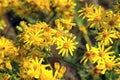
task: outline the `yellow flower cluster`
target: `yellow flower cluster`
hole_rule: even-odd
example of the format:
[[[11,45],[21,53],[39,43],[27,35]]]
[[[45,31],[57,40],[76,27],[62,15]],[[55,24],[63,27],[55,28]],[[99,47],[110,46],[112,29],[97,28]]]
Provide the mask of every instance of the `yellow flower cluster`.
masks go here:
[[[120,9],[119,11],[120,7],[120,3],[119,0],[118,0],[114,2],[114,12],[118,13],[119,15],[120,13]]]
[[[20,38],[20,42],[21,40],[23,44],[29,46],[29,50],[31,46],[38,47],[40,47],[40,49],[45,49],[51,51],[50,49],[52,45],[56,45],[57,46],[56,49],[60,51],[59,52],[58,54],[62,54],[63,57],[66,53],[66,56],[68,56],[69,52],[72,57],[73,55],[73,53],[76,48],[76,45],[79,43],[75,41],[76,37],[71,33],[68,32],[70,31],[63,29],[66,27],[63,27],[61,23],[60,24],[59,20],[56,21],[57,25],[57,29],[54,29],[50,27],[47,23],[43,22],[38,23],[34,24],[30,24],[27,26],[26,24],[26,28],[24,28],[23,32],[19,35],[17,36]],[[20,24],[25,25],[25,23],[21,24],[23,23]]]
[[[39,11],[46,12],[50,11],[50,0],[35,0],[37,1],[33,0],[27,0],[27,2],[37,7],[39,7],[37,8],[41,10]]]
[[[105,74],[106,70],[112,70],[112,69],[117,67],[120,63],[116,57],[114,55],[114,51],[110,51],[112,47],[113,46],[111,46],[107,48],[105,47],[107,46],[105,46],[100,43],[98,43],[98,47],[97,48],[92,46],[88,46],[90,45],[86,44],[87,51],[84,55],[84,56],[81,60],[80,62],[83,62],[84,64],[88,63],[86,62],[89,61],[93,64],[95,65],[95,70],[94,68],[95,72],[94,73],[98,74],[102,73],[100,74]],[[97,68],[97,73],[96,71]]]
[[[55,72],[53,72],[53,68],[52,70],[50,64],[43,64],[42,61],[43,63],[43,59],[42,57],[39,61],[38,57],[35,57],[35,59],[31,58],[27,59],[29,61],[25,61],[22,63],[21,70],[21,75],[24,80],[24,78],[27,79],[31,79],[35,78],[41,80],[48,80],[46,79],[52,80],[56,80],[62,78],[66,70],[66,67],[64,66],[63,65],[60,69],[60,64],[56,62],[54,66],[55,66]]]
[[[96,41],[100,41],[102,44],[107,45],[113,44],[113,40],[120,38],[118,37],[120,28],[120,16],[119,14],[114,12],[115,11],[110,10],[106,10],[102,7],[98,5],[91,4],[85,3],[85,8],[83,8],[78,11],[80,14],[81,15],[78,15],[83,17],[83,19],[87,19],[88,24],[85,26],[96,29],[99,31],[95,33],[98,35],[95,37]]]
[[[13,10],[15,13],[16,14],[22,17],[22,18],[28,16],[29,14],[30,16],[32,12],[33,14],[32,15],[36,16],[34,15],[36,11],[46,12],[50,11],[50,0],[43,0],[45,1],[41,0],[36,0],[38,1],[30,0],[3,0],[1,1],[0,2],[0,8],[1,12],[0,15],[4,14],[9,11]],[[30,6],[27,6],[28,5]]]
[[[110,10],[106,10],[102,7],[98,5],[90,4],[86,3],[85,6],[85,8],[83,8],[78,11],[80,14],[81,15],[78,15],[83,17],[83,19],[87,19],[88,23],[88,27],[92,28],[97,27],[99,29],[111,29],[118,28],[119,29],[120,28],[119,23],[120,23],[119,14],[115,13],[114,12]]]
[[[52,4],[53,8],[55,8],[55,12],[57,12],[57,15],[65,18],[73,18],[74,14],[74,11],[76,4],[74,1],[75,0],[53,0],[52,2],[53,6]]]
[[[11,79],[16,80],[62,80],[68,77],[69,69],[71,69],[71,65],[73,68],[73,72],[78,71],[83,67],[78,64],[82,63],[89,67],[91,69],[92,67],[92,72],[98,75],[101,74],[105,74],[110,71],[114,71],[116,76],[116,74],[120,75],[120,52],[119,48],[120,44],[120,2],[116,0],[114,5],[113,3],[113,10],[107,9],[97,4],[87,3],[86,1],[93,1],[95,0],[0,0],[0,12],[1,10],[0,17],[0,80],[7,80]],[[9,33],[3,34],[5,26],[7,26],[6,30],[14,27],[16,32],[14,37],[17,39],[13,42],[7,38]],[[78,76],[82,74],[83,80],[88,80],[89,78],[85,78],[83,74],[84,69],[77,73]],[[18,23],[21,22],[19,24],[15,21],[14,23],[14,17],[17,18],[19,17]],[[75,74],[71,80],[78,80]],[[83,9],[80,7],[85,5]],[[78,53],[85,53],[81,56],[82,55]],[[66,63],[67,67],[63,66]],[[79,4],[85,2],[85,4]],[[78,60],[81,59],[79,63]],[[78,8],[81,8],[79,11]],[[66,71],[66,75],[64,75]],[[86,49],[85,45],[86,43]],[[64,64],[59,64],[62,63]],[[67,73],[66,70],[67,68]]]
[[[17,28],[20,32],[21,33],[17,36],[18,40],[17,44],[19,48],[19,58],[16,59],[17,62],[20,63],[20,80],[21,78],[25,79],[29,79],[30,80],[34,78],[42,80],[48,80],[46,79],[52,80],[56,80],[62,78],[66,70],[66,68],[67,67],[63,66],[61,68],[59,63],[55,63],[55,71],[51,68],[50,64],[45,64],[41,62],[43,62],[43,58],[47,57],[45,56],[50,56],[54,54],[62,54],[62,56],[61,57],[65,55],[67,58],[70,54],[72,57],[76,48],[77,50],[77,46],[78,42],[76,40],[76,36],[73,34],[69,32],[72,28],[73,24],[74,26],[75,24],[71,22],[71,20],[67,23],[65,23],[64,19],[57,19],[56,21],[55,19],[55,24],[54,28],[53,28],[45,22],[38,22],[34,24],[28,24],[24,21],[21,21],[19,26],[17,26]],[[56,46],[55,49],[59,52],[55,53],[51,53],[52,51],[52,46]],[[70,26],[70,28],[66,27],[69,26]],[[56,66],[59,66],[57,69]],[[21,61],[23,62],[18,62]]]
[[[51,40],[53,40],[51,38],[53,34],[51,33],[53,32],[51,28],[44,22],[43,23],[41,22],[42,23],[37,23],[34,25],[27,25],[29,26],[25,28],[23,32],[23,34],[22,32],[19,36],[20,38],[23,42],[25,44],[29,46],[33,45],[34,46],[40,46],[42,48],[46,47],[51,44]]]
[[[78,12],[80,13],[79,17],[80,16],[83,18],[81,19],[86,19],[88,24],[84,27],[80,27],[80,31],[81,31],[85,34],[83,35],[88,35],[87,28],[92,28],[96,30],[94,33],[96,34],[94,38],[95,38],[97,42],[96,46],[92,46],[92,44],[86,44],[87,51],[86,51],[84,55],[80,61],[82,64],[82,61],[85,65],[88,61],[94,66],[93,72],[97,74],[105,74],[107,70],[112,70],[114,68],[115,70],[117,66],[118,67],[120,63],[118,59],[120,58],[115,55],[116,54],[114,50],[113,52],[113,48],[112,45],[116,42],[114,41],[118,42],[117,41],[119,42],[120,23],[120,15],[111,10],[105,10],[102,6],[98,5],[85,3],[85,7],[81,9]]]
[[[74,9],[76,4],[74,1],[75,0],[52,0],[54,1],[48,0],[43,0],[45,1],[41,0],[35,0],[37,1],[31,0],[2,0],[0,3],[0,9],[2,12],[0,14],[3,14],[7,12],[8,11],[12,10],[18,15],[22,17],[25,17],[31,15],[32,12],[32,15],[36,16],[38,14],[35,12],[41,11],[39,12],[47,13],[51,11],[51,9],[56,9],[53,11],[57,12],[57,14],[63,17],[70,18],[68,17],[73,17],[74,13]]]
[[[1,37],[0,40],[0,69],[8,68],[8,69],[12,70],[12,68],[11,61],[14,60],[15,57],[18,56],[18,49],[14,46],[13,42],[8,39],[4,38],[6,37]],[[4,66],[4,64],[5,64],[5,65]]]

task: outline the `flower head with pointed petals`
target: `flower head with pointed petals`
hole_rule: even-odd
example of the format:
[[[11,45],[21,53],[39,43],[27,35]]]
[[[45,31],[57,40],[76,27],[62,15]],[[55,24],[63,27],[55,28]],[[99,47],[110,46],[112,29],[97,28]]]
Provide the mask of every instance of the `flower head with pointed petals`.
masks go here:
[[[76,48],[76,45],[79,43],[75,41],[76,37],[74,36],[73,38],[65,37],[62,36],[59,40],[59,43],[57,43],[57,48],[55,48],[59,50],[59,53],[57,54],[62,54],[62,56],[66,55],[68,57],[69,52],[71,56],[73,56],[73,52]]]

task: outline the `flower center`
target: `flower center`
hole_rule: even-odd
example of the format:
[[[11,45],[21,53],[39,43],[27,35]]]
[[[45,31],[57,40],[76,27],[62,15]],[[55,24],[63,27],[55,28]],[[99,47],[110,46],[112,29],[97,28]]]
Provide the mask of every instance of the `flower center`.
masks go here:
[[[61,34],[58,30],[55,35],[56,37],[60,37],[61,35]]]
[[[93,10],[90,8],[86,8],[85,11],[87,12],[91,12]]]
[[[108,37],[110,35],[106,32],[103,33],[104,38]]]
[[[107,67],[105,68],[111,69],[113,67],[111,63],[107,63],[107,61],[105,65]]]
[[[101,21],[101,19],[102,19],[100,15],[95,17],[95,21]]]
[[[65,5],[66,8],[68,9],[72,6],[69,4]]]
[[[5,50],[5,47],[0,47],[0,50]]]
[[[116,23],[115,22],[111,20],[109,23],[110,26],[112,26]]]
[[[31,41],[35,40],[36,38],[36,36],[35,35],[31,35],[29,39]]]
[[[100,57],[104,57],[105,53],[103,52],[99,52],[99,55]]]
[[[91,52],[86,52],[86,56],[89,57],[91,56]]]
[[[64,48],[68,49],[70,46],[70,44],[66,42],[65,44],[64,42]]]

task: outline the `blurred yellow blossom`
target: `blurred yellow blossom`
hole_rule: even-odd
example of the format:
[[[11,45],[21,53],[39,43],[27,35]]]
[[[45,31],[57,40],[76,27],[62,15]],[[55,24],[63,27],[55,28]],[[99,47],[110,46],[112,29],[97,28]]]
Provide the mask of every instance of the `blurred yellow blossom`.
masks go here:
[[[59,15],[65,18],[69,18],[74,16],[74,9],[76,5],[77,4],[73,1],[75,0],[53,0],[52,5],[53,3],[53,7],[55,7],[55,11],[59,14],[56,15]]]
[[[112,7],[114,7],[114,11],[119,14],[120,14],[120,9],[119,11],[120,7],[120,3],[119,0],[117,0],[114,2],[114,6]]]
[[[97,35],[99,35],[95,37],[97,41],[101,41],[102,44],[107,45],[113,44],[113,39],[116,39],[118,37],[115,35],[115,31],[113,30],[109,30],[105,29],[101,32],[98,32]]]
[[[82,16],[82,19],[84,19],[88,16],[87,15],[93,12],[94,8],[95,5],[93,4],[88,4],[86,1],[85,5],[86,6],[78,11],[79,12],[79,16]]]
[[[8,39],[4,37],[0,37],[0,57],[4,57],[3,58],[7,56],[11,56],[12,54],[12,58],[14,56],[16,56],[18,55],[18,51],[16,47],[14,46],[13,42]]]
[[[43,0],[45,1],[41,0],[35,0],[37,1],[32,0],[28,0],[26,1],[32,4],[34,4],[41,10],[39,11],[46,12],[50,11],[50,0]]]

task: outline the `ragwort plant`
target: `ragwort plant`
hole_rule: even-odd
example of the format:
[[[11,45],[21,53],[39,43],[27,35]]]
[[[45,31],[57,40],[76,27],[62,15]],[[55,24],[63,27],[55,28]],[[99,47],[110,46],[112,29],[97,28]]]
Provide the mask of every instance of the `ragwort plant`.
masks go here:
[[[1,10],[0,17],[0,79],[3,80],[120,80],[120,23],[120,4],[119,0],[114,1],[111,8],[107,9],[97,3],[84,1],[85,0],[0,0],[0,12]],[[14,40],[9,34],[14,33],[13,34]],[[15,30],[13,32],[9,31],[11,29]]]

